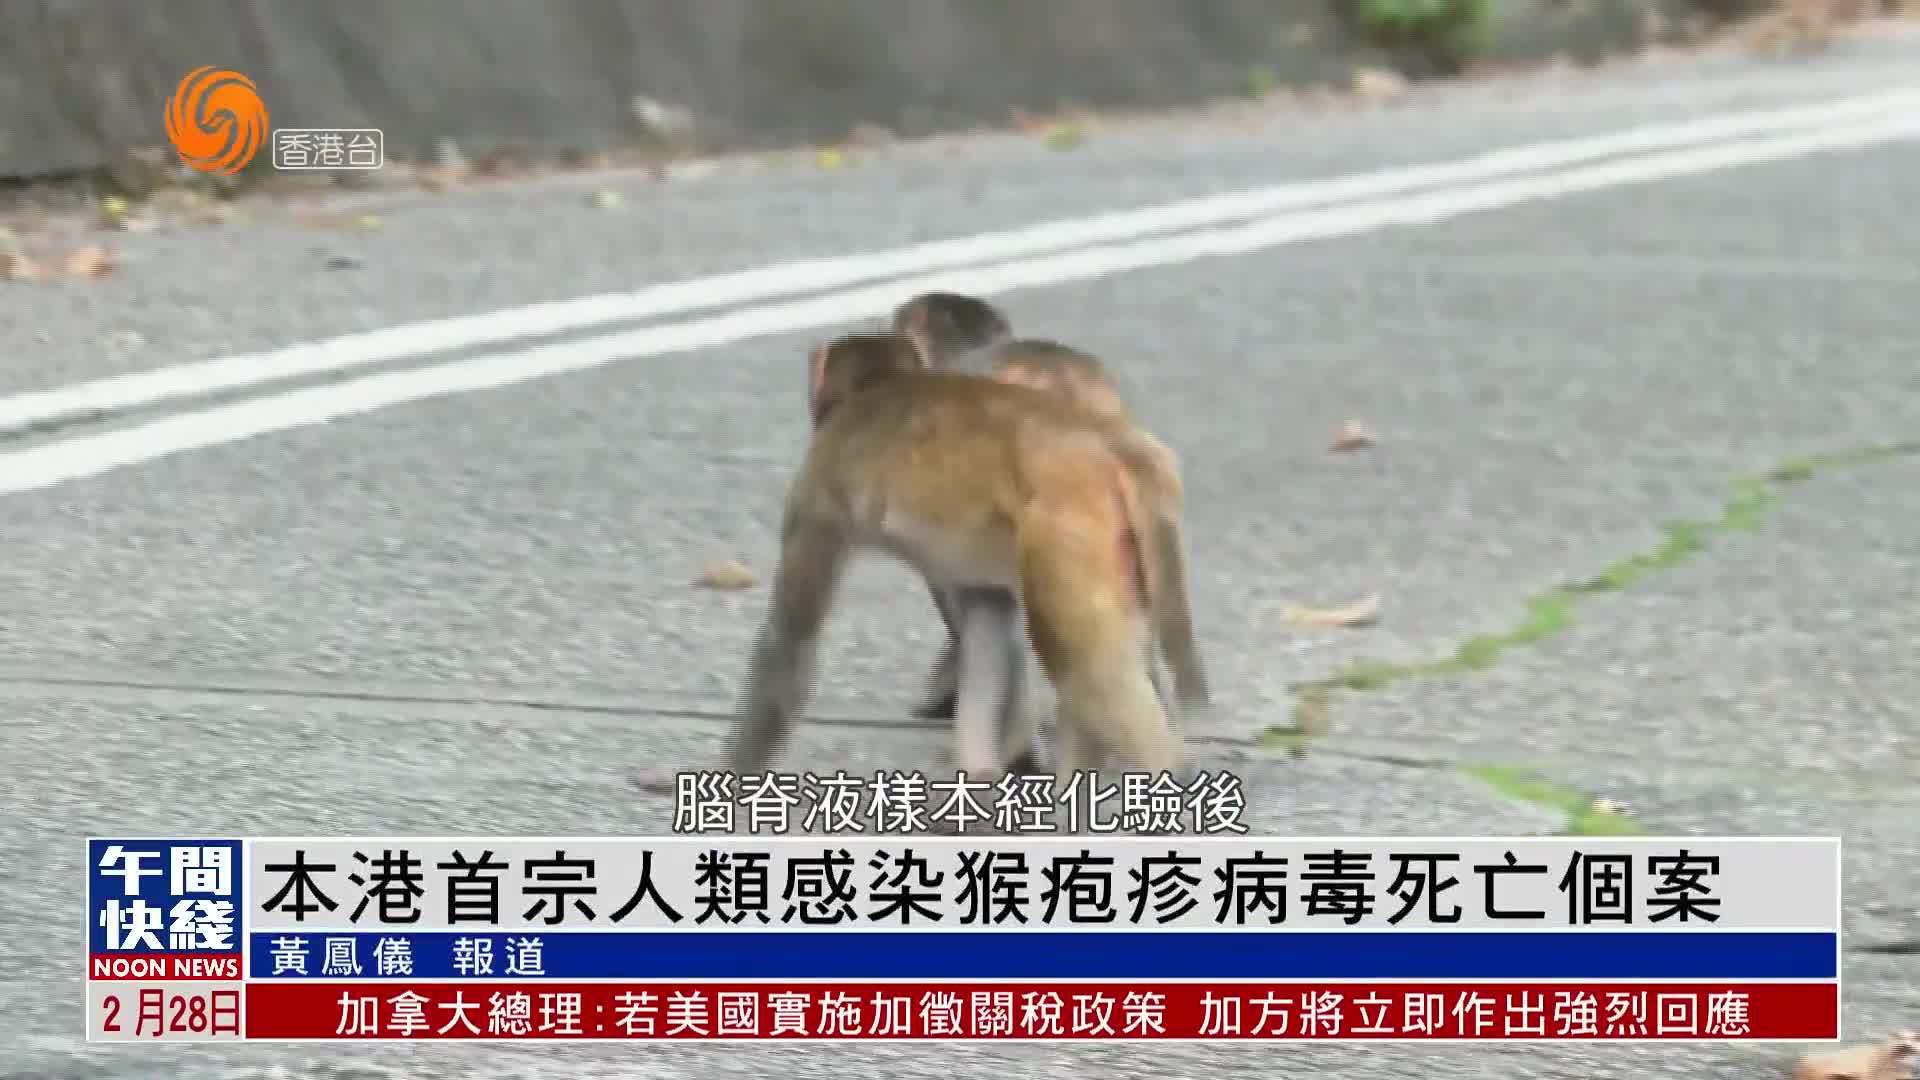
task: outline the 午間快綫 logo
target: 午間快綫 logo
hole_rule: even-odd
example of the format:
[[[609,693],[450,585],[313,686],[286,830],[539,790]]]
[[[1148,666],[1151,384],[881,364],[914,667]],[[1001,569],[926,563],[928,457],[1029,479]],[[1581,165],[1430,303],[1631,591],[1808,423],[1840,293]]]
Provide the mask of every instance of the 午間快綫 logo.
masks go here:
[[[167,101],[164,114],[167,137],[184,162],[198,171],[231,176],[248,166],[271,138],[271,165],[277,170],[368,170],[381,168],[384,160],[384,137],[378,128],[329,128],[269,129],[269,112],[253,80],[237,71],[206,65],[187,74]]]
[[[184,77],[166,103],[165,121],[168,138],[185,163],[197,170],[231,176],[250,163],[266,140],[270,115],[252,80],[239,72],[204,65]]]

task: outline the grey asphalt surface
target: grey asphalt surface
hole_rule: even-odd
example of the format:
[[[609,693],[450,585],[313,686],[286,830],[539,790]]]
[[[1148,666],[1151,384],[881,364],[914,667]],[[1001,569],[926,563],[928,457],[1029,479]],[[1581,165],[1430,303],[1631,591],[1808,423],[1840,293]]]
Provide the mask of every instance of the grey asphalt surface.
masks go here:
[[[1920,678],[1920,458],[1822,472],[1793,488],[1757,530],[1715,536],[1699,557],[1580,606],[1570,629],[1474,674],[1336,697],[1330,735],[1298,760],[1249,742],[1292,708],[1290,686],[1362,657],[1423,661],[1519,623],[1529,597],[1658,545],[1662,521],[1716,517],[1738,478],[1792,459],[1920,436],[1920,366],[1915,360],[1920,145],[1836,153],[1007,296],[1014,324],[1107,354],[1187,469],[1194,599],[1220,712],[1202,761],[1246,778],[1255,830],[1327,834],[1539,833],[1562,821],[1466,776],[1468,762],[1531,768],[1572,789],[1624,800],[1650,832],[1842,834],[1850,944],[1920,939]],[[765,590],[720,594],[687,587],[709,558],[771,565],[773,511],[804,436],[793,366],[814,335],[785,335],[418,404],[170,458],[18,497],[0,507],[0,882],[0,985],[0,1078],[49,1077],[1043,1077],[1077,1075],[1755,1076],[1787,1060],[1789,1047],[529,1048],[92,1048],[80,1044],[79,839],[89,833],[625,833],[664,830],[669,807],[632,789],[639,766],[710,758],[723,728],[684,713],[728,708]],[[123,272],[99,285],[0,291],[0,394],[398,322],[970,232],[1244,186],[1408,163],[1725,109],[1816,102],[1912,81],[1920,45],[1876,38],[1800,63],[1725,59],[1459,88],[1392,111],[1115,132],[1065,154],[1002,138],[904,150],[831,173],[793,164],[628,189],[621,211],[593,210],[570,185],[403,200],[373,233],[328,233],[276,223],[126,237]],[[914,767],[939,751],[937,733],[901,719],[938,641],[905,571],[870,561],[853,574],[826,648],[819,714],[788,759],[794,767]],[[1846,958],[1845,1025],[1854,1039],[1920,1023],[1920,959],[1861,954]],[[1377,589],[1385,602],[1380,626],[1325,632],[1288,623],[1286,604],[1338,602]],[[1348,417],[1381,432],[1377,450],[1345,458],[1324,449]],[[321,269],[333,250],[364,260],[358,270]]]

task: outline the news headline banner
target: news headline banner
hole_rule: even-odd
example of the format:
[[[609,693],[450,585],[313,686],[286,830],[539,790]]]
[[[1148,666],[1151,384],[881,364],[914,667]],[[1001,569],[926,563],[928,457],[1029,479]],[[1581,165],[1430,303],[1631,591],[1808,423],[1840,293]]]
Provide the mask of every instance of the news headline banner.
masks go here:
[[[1830,838],[1295,838],[1194,837],[998,837],[310,838],[89,840],[89,1039],[622,1038],[626,1039],[1837,1038],[1840,842]]]

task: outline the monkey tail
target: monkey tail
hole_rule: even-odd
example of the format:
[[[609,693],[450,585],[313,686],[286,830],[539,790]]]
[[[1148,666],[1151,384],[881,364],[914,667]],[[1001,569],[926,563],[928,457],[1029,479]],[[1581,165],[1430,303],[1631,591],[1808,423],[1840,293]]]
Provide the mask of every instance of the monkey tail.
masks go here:
[[[1127,527],[1125,559],[1135,594],[1141,608],[1155,616],[1160,588],[1160,561],[1154,551],[1158,536],[1138,486],[1117,472],[1109,476],[1112,497],[1120,508]]]
[[[1129,453],[1147,482],[1147,506],[1130,505],[1130,517],[1140,541],[1141,579],[1146,588],[1145,601],[1152,620],[1154,642],[1175,678],[1175,696],[1183,711],[1207,706],[1211,697],[1194,634],[1180,523],[1184,494],[1177,459],[1170,448],[1149,433],[1137,430],[1129,444]]]

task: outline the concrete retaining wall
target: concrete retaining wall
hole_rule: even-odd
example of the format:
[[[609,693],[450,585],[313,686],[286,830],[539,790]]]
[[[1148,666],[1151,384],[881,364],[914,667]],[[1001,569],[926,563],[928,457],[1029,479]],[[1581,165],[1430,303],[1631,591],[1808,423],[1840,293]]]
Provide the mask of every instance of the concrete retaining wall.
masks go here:
[[[874,123],[907,135],[1004,121],[1010,108],[1170,106],[1245,92],[1254,67],[1270,69],[1282,84],[1344,82],[1355,63],[1381,61],[1353,43],[1328,0],[476,0],[400,3],[389,0],[10,0],[0,7],[0,176],[25,177],[100,167],[136,148],[164,145],[163,102],[186,71],[208,64],[239,69],[257,81],[275,126],[381,127],[393,156],[422,157],[443,137],[469,148],[511,144],[550,149],[629,143],[639,134],[630,103],[638,94],[690,107],[709,146],[769,145],[839,138],[856,124]],[[1643,0],[1509,0],[1505,58],[1631,47]]]

